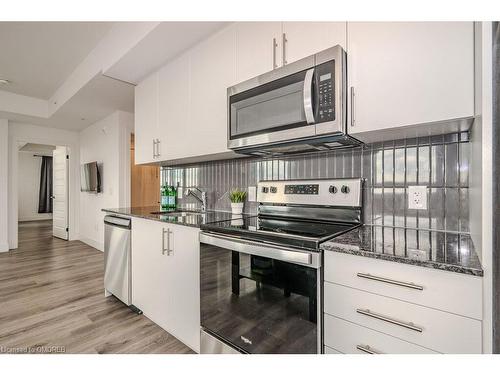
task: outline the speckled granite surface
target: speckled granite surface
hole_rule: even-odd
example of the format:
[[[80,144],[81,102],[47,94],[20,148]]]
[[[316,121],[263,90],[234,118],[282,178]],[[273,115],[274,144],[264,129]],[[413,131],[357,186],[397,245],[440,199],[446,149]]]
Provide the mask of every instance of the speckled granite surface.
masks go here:
[[[102,209],[102,211],[126,216],[137,217],[146,219],[199,228],[202,224],[214,223],[220,221],[230,220],[234,217],[230,212],[214,211],[207,211],[203,213],[196,211],[190,211],[186,210],[179,215],[170,213],[167,211],[160,213],[161,209],[157,206],[152,206],[150,207],[134,207],[110,208]]]
[[[386,260],[413,265],[472,275],[483,276],[483,270],[472,241],[469,235],[425,230],[379,226],[364,225],[322,244],[320,248],[327,251],[332,251]]]

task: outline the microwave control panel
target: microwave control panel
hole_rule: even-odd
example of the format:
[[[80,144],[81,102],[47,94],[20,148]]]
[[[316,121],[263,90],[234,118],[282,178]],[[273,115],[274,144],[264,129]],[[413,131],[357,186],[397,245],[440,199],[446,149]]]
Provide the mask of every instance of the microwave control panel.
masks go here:
[[[334,74],[335,70],[334,61],[329,61],[316,67],[316,82],[318,90],[318,96],[316,114],[317,122],[326,122],[335,120],[335,99]]]

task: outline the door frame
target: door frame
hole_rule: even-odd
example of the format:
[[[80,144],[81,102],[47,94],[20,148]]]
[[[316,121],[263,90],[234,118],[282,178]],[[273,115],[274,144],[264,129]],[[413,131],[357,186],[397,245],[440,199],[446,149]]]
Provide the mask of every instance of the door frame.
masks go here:
[[[69,142],[66,140],[57,140],[24,136],[22,137],[13,137],[9,143],[9,152],[10,156],[9,167],[10,174],[9,187],[9,211],[8,215],[9,219],[9,250],[18,248],[18,202],[19,196],[18,187],[19,175],[18,171],[19,159],[19,146],[28,143],[34,143],[55,146],[63,146],[67,147],[67,155],[69,155],[68,172],[68,215],[69,231],[68,240],[74,240],[78,239],[79,228],[78,224],[79,204],[79,148],[77,142]]]

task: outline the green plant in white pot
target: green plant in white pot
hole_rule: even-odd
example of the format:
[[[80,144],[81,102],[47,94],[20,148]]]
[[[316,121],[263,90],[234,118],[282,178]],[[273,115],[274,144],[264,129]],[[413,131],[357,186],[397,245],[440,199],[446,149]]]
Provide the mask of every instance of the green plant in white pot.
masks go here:
[[[246,196],[246,191],[234,190],[230,192],[229,196],[231,203],[231,207],[233,215],[234,214],[242,214],[244,205],[244,203]]]

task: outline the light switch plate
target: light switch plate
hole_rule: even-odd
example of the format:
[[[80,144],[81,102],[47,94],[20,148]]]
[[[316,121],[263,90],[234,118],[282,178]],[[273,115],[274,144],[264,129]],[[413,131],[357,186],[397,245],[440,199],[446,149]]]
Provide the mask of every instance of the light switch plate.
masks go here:
[[[256,200],[256,190],[257,192],[256,186],[251,186],[249,187],[248,188],[248,201],[251,202],[255,202]]]
[[[416,209],[427,210],[427,186],[408,186],[408,209]]]

